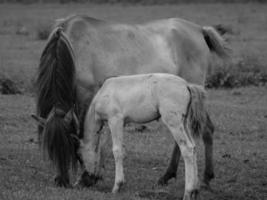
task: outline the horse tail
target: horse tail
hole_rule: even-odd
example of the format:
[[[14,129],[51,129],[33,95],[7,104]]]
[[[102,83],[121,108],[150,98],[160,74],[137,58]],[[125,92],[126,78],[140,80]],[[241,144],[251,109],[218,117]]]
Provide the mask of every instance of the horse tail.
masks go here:
[[[70,111],[75,112],[73,108],[76,103],[75,65],[73,51],[71,45],[67,36],[60,27],[56,27],[50,35],[49,39],[41,55],[38,73],[37,84],[37,115],[46,119],[46,123],[44,127],[39,126],[39,138],[42,139],[42,147],[43,151],[57,168],[60,174],[63,175],[67,173],[69,168],[76,165],[77,159],[75,150],[77,147],[73,134],[76,134],[74,130],[70,130],[72,122],[66,119],[68,114]]]
[[[203,87],[199,85],[191,84],[190,83],[187,87],[188,90],[190,95],[189,103],[188,103],[186,116],[185,119],[186,124],[187,122],[187,127],[190,129],[193,136],[200,136],[205,126],[206,118],[206,111],[204,103],[206,97],[206,93]]]
[[[210,50],[215,53],[220,57],[225,58],[229,57],[230,51],[229,47],[227,47],[226,43],[224,40],[215,28],[211,26],[206,26],[202,27],[202,32],[205,40]]]

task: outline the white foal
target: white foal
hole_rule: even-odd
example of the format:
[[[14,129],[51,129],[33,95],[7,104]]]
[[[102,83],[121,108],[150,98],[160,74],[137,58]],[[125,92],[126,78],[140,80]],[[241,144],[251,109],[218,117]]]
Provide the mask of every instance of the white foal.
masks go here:
[[[199,187],[195,139],[201,132],[205,124],[206,116],[206,111],[204,107],[205,92],[203,87],[197,85],[189,84],[181,78],[175,75],[156,73],[158,74],[150,74],[126,76],[116,77],[106,80],[94,98],[86,115],[84,126],[84,137],[81,141],[81,146],[80,151],[87,173],[92,177],[98,177],[100,174],[101,162],[101,132],[104,122],[107,122],[111,132],[113,147],[112,148],[115,160],[115,181],[112,193],[118,192],[125,181],[123,167],[124,150],[123,149],[123,130],[125,123],[131,122],[140,123],[149,122],[161,118],[163,123],[167,126],[180,148],[185,164],[185,187],[184,200],[196,199]]]

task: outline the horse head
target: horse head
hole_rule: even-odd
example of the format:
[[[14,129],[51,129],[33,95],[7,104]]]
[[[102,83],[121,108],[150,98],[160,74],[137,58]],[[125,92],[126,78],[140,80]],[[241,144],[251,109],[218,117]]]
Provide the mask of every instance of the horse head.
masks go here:
[[[37,121],[38,125],[39,125],[44,128],[45,128],[47,123],[53,116],[54,115],[58,116],[63,118],[66,125],[70,129],[72,125],[72,123],[74,123],[75,133],[72,134],[79,135],[80,127],[79,121],[77,116],[73,108],[68,111],[67,113],[65,112],[60,108],[54,106],[49,113],[47,119],[44,118],[40,116],[38,116],[34,114],[31,115],[32,118]]]
[[[56,166],[59,173],[55,180],[57,185],[67,187],[69,184],[69,179],[67,175],[70,165],[74,169],[76,169],[77,161],[80,160],[77,151],[80,145],[79,135],[80,127],[78,118],[73,108],[66,112],[61,108],[55,105],[48,114],[46,119],[39,116],[33,115],[32,116],[38,123],[43,128],[41,140],[42,147],[43,151],[52,161]]]

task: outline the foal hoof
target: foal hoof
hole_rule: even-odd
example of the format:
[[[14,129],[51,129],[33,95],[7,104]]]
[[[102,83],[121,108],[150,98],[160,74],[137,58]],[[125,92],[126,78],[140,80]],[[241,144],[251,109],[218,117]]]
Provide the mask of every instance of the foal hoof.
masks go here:
[[[114,194],[118,193],[121,189],[123,185],[125,182],[126,181],[123,181],[119,182],[113,187],[112,192]]]
[[[57,176],[57,178],[56,176],[54,180],[56,185],[56,186],[60,187],[71,188],[71,186],[68,178],[63,177],[59,176]]]
[[[184,196],[183,200],[197,200],[199,192],[199,191],[200,190],[196,189],[190,192],[186,192]]]
[[[101,177],[99,177],[93,174],[89,174],[88,172],[83,172],[83,174],[82,174],[80,179],[77,184],[74,185],[76,185],[88,187],[90,187],[96,184],[99,179],[100,181]]]

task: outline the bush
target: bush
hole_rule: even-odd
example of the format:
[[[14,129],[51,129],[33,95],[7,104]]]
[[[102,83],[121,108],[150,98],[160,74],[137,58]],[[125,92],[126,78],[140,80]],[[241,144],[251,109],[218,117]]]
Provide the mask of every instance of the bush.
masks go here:
[[[8,94],[20,94],[22,93],[20,89],[18,88],[16,83],[10,79],[5,77],[6,78],[2,77],[1,76],[0,83],[0,93],[3,94],[7,95]]]
[[[48,39],[50,33],[52,29],[52,28],[51,24],[47,23],[42,23],[38,24],[38,25],[36,29],[37,33],[37,39],[42,40],[44,40]]]
[[[266,67],[265,67],[261,64],[259,62],[256,58],[257,57],[249,56],[244,56],[239,60],[225,65],[221,64],[214,66],[214,68],[208,75],[206,82],[206,87],[211,88],[220,88],[218,87],[230,88],[244,86],[253,85],[257,86],[261,85],[265,85],[267,82],[267,76]]]

